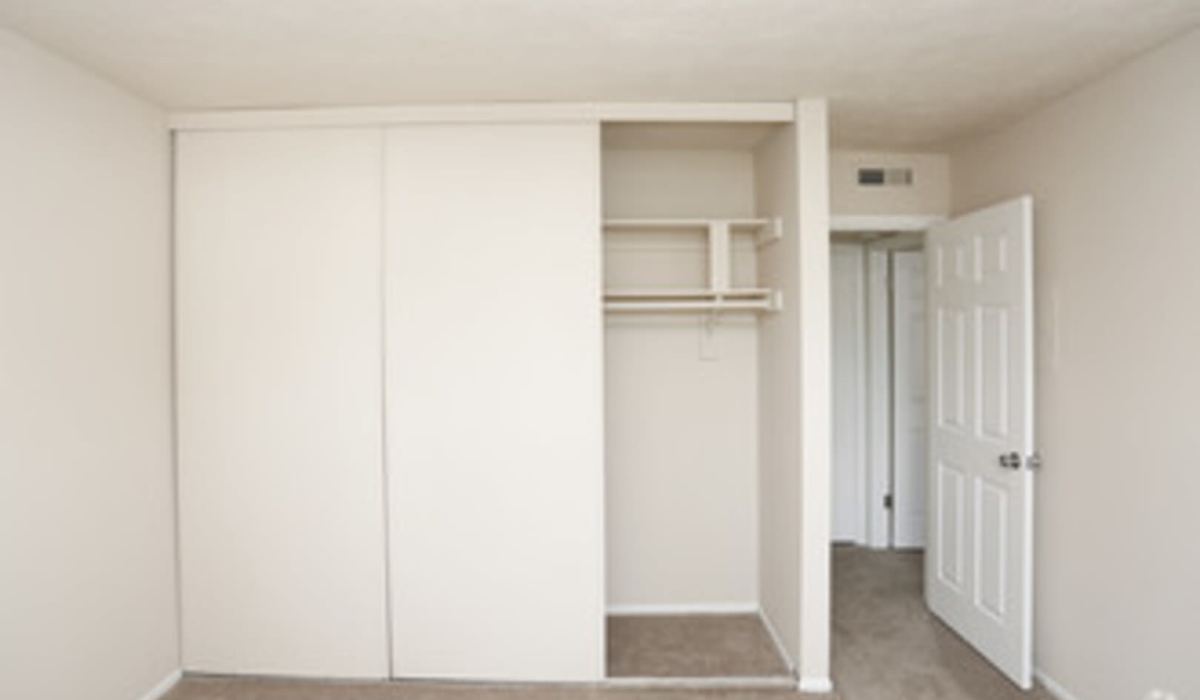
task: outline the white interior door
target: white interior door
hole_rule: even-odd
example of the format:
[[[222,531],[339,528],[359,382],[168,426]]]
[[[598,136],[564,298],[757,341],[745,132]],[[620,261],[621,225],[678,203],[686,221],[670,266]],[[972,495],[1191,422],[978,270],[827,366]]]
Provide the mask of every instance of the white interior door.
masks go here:
[[[603,351],[601,279],[599,125],[556,125],[411,125],[388,130],[386,160],[386,417],[389,472],[394,674],[406,677],[515,680],[596,681],[604,674]]]
[[[867,440],[865,416],[866,341],[865,312],[865,248],[860,244],[832,244],[831,250],[833,377],[833,511],[832,540],[838,542],[865,543],[866,515],[866,450]]]
[[[894,251],[892,258],[893,389],[892,394],[892,465],[893,503],[892,545],[901,548],[920,548],[925,546],[926,497],[925,487],[927,424],[926,340],[925,315],[926,297],[924,252],[916,251]]]
[[[1032,236],[1032,200],[1026,197],[972,213],[932,229],[928,235],[927,248],[931,410],[929,496],[932,507],[926,563],[925,590],[930,609],[1024,689],[1031,686],[1033,476],[1029,457],[1033,451]]]

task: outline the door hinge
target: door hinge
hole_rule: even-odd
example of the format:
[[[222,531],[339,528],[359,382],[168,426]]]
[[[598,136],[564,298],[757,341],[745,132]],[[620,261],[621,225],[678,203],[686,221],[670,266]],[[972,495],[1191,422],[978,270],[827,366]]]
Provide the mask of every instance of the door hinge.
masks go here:
[[[883,504],[885,509],[893,509],[894,505],[894,498],[892,494],[886,494],[883,499]]]

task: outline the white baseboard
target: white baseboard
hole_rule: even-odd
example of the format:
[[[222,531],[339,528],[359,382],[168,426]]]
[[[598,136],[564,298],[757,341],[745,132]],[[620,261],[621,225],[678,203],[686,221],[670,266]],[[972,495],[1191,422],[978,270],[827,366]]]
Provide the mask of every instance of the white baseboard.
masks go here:
[[[823,694],[829,694],[833,692],[833,684],[831,679],[827,677],[801,677],[797,685],[798,690],[802,693]]]
[[[794,676],[795,672],[795,664],[793,660],[790,656],[777,631],[770,619],[760,607],[757,611],[757,613],[773,643],[780,658],[784,660],[788,668],[788,672]]]
[[[1077,698],[1058,682],[1049,676],[1041,669],[1034,669],[1034,679],[1043,686],[1049,694],[1060,700],[1077,700]]]
[[[679,604],[615,604],[607,607],[607,613],[611,615],[684,615],[757,614],[759,609],[758,604],[753,602],[720,602],[714,603]]]
[[[139,700],[159,700],[167,695],[181,679],[182,675],[182,671],[178,669],[172,672],[142,696]]]

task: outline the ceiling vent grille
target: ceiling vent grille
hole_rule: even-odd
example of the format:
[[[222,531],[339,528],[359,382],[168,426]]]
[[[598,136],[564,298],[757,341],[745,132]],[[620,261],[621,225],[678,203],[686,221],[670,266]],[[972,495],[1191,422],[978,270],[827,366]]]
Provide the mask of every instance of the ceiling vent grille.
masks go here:
[[[914,179],[912,167],[862,167],[857,169],[857,181],[860,186],[875,187],[909,187],[913,185]]]

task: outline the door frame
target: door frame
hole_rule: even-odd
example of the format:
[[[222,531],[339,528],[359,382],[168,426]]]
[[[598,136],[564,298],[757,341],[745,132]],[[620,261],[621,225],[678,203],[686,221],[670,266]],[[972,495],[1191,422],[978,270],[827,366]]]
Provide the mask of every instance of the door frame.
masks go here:
[[[924,316],[928,302],[925,290],[925,237],[921,235],[920,246],[897,246],[889,251],[889,276],[891,292],[888,308],[890,325],[890,394],[887,408],[889,435],[889,458],[886,465],[890,476],[891,506],[887,513],[890,529],[889,546],[894,549],[925,549],[925,513],[914,519],[910,498],[918,498],[923,505],[925,499],[924,488],[913,489],[906,476],[918,479],[917,484],[924,484],[924,472],[928,471],[927,459],[912,454],[912,448],[926,439],[928,417],[926,408],[914,406],[914,391],[927,395],[928,383],[925,368],[928,358],[924,326],[913,329],[912,314],[918,311]],[[915,522],[919,520],[918,535],[900,526],[904,521]],[[902,259],[918,266],[905,273]],[[920,425],[919,438],[914,438],[913,423]],[[912,352],[913,341],[919,344],[920,352]],[[914,374],[925,382],[913,381]],[[917,298],[912,297],[914,289],[919,291]]]

